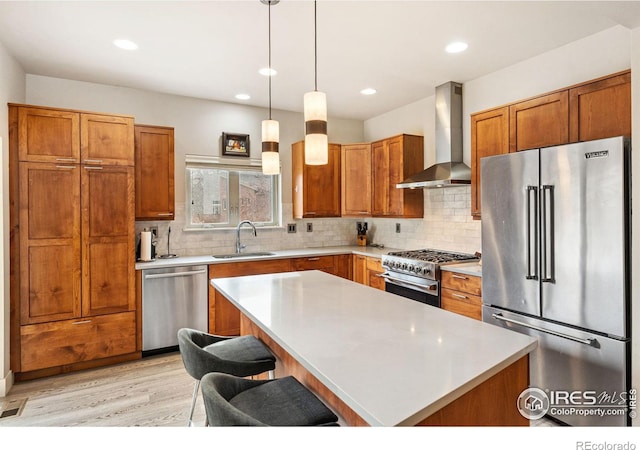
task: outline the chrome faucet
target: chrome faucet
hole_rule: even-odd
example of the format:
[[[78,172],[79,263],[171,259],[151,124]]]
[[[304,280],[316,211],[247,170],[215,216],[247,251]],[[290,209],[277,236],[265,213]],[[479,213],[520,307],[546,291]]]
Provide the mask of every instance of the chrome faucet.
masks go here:
[[[253,229],[254,238],[255,237],[257,237],[257,233],[256,228],[252,222],[248,220],[245,220],[240,222],[237,226],[236,231],[236,254],[240,254],[242,249],[246,247],[246,246],[241,244],[240,235],[240,230],[242,226],[242,225],[246,224],[250,225]]]

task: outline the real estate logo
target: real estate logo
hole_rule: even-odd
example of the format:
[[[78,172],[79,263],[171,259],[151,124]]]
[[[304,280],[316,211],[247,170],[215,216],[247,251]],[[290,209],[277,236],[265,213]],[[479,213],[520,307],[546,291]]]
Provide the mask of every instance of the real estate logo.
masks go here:
[[[530,420],[534,420],[542,418],[548,411],[550,406],[550,401],[546,393],[542,390],[538,388],[526,388],[519,396],[517,400],[517,406],[521,415]]]

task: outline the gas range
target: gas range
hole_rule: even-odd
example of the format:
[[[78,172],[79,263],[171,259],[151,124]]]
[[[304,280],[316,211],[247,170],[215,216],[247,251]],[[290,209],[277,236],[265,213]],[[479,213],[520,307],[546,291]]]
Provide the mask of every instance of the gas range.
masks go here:
[[[431,249],[422,249],[420,250],[391,252],[382,257],[382,266],[390,272],[405,274],[430,280],[440,280],[440,266],[455,263],[475,261],[479,259],[476,255],[450,252]]]

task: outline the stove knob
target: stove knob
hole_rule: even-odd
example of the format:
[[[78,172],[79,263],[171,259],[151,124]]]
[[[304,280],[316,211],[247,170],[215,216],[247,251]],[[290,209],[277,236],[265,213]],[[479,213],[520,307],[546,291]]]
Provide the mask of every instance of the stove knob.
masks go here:
[[[414,268],[414,266],[412,265],[408,265],[407,267],[407,271],[409,272],[413,272]]]
[[[420,266],[416,266],[414,269],[414,271],[416,274],[420,274],[423,270]]]
[[[408,269],[407,268],[407,264],[406,263],[402,263],[401,265],[401,269],[404,270]]]

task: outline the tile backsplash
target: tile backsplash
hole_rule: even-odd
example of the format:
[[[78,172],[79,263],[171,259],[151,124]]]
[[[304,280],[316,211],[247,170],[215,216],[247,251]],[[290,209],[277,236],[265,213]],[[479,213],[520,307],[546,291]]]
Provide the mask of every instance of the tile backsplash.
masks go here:
[[[283,204],[283,228],[258,229],[257,237],[253,236],[248,227],[242,229],[241,236],[246,252],[284,250],[299,248],[356,245],[356,221],[368,222],[368,241],[391,248],[412,249],[428,248],[473,253],[481,249],[480,221],[472,220],[470,210],[470,185],[450,188],[425,189],[425,213],[423,219],[353,218],[302,219],[292,220],[292,204]],[[185,231],[185,203],[176,203],[176,221],[136,222],[136,236],[146,227],[157,226],[159,234],[156,249],[158,256],[167,252],[168,227],[171,227],[170,252],[182,256],[196,256],[235,252],[235,230],[219,230]],[[297,227],[297,233],[288,233],[286,226],[294,222]],[[307,232],[307,223],[313,223],[313,232]],[[400,224],[400,233],[396,233],[396,224]]]

